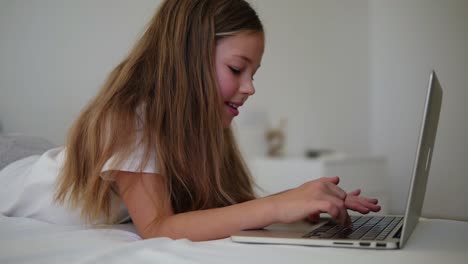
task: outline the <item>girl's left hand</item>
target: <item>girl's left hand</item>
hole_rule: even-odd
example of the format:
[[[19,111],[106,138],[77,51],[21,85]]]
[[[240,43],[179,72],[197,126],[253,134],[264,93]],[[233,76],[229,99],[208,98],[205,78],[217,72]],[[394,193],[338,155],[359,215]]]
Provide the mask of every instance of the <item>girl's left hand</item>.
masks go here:
[[[378,201],[377,199],[360,196],[361,190],[357,189],[348,193],[345,199],[345,204],[346,208],[351,210],[356,211],[362,214],[367,214],[370,212],[376,212],[380,211],[381,207],[377,205]],[[318,221],[320,218],[320,214],[316,214],[308,216],[307,220],[313,223]]]

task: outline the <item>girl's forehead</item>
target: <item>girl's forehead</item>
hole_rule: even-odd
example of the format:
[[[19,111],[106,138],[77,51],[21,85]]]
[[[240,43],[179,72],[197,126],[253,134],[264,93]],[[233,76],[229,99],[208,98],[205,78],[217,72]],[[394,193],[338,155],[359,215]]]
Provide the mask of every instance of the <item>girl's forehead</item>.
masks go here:
[[[264,48],[264,37],[262,33],[251,33],[242,32],[231,36],[224,37],[218,40],[216,45],[217,47],[217,55],[232,57],[237,57],[241,59],[244,59],[253,63],[259,63],[263,54]]]
[[[234,49],[263,49],[264,43],[264,37],[262,33],[252,32],[241,32],[234,35],[224,37],[218,40],[217,45],[221,45],[227,48]]]

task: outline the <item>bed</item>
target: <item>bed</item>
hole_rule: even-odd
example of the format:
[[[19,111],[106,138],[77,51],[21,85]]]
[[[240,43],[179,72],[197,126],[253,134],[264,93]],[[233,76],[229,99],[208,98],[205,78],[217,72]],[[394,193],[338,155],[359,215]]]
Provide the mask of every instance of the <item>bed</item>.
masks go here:
[[[430,219],[421,219],[406,247],[402,250],[373,250],[328,248],[300,246],[244,244],[232,242],[229,238],[204,242],[193,242],[186,239],[174,240],[167,238],[158,238],[142,240],[131,223],[118,225],[107,225],[95,227],[55,225],[28,218],[8,217],[0,215],[0,263],[188,263],[317,263],[342,263],[346,262],[375,263],[393,263],[397,261],[403,263],[466,263],[468,244],[465,239],[468,235],[468,223],[459,221]],[[0,135],[0,158],[5,164],[7,159],[17,159],[53,147],[51,143],[40,139],[14,135],[7,138]],[[21,149],[21,153],[13,153]]]
[[[231,242],[229,238],[205,242],[193,242],[185,239],[173,240],[166,238],[158,238],[143,240],[136,234],[134,227],[130,224],[107,226],[96,228],[86,228],[78,226],[56,226],[31,219],[0,216],[0,263],[138,263],[260,263],[343,263],[347,262],[374,263],[379,262],[379,264],[400,262],[401,263],[466,263],[468,245],[465,239],[468,235],[468,223],[456,221],[422,219],[406,247],[401,250],[370,250],[277,245],[265,245],[243,244]]]

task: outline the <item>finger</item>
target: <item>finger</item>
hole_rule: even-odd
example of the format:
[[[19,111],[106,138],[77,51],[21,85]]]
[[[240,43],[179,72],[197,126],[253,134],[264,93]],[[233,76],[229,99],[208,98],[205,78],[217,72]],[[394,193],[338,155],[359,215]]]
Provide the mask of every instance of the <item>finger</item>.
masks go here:
[[[360,213],[364,214],[368,214],[370,211],[370,209],[364,206],[357,201],[353,200],[347,200],[345,204],[347,208]]]
[[[376,205],[371,203],[367,203],[365,206],[371,210],[371,211],[376,212],[380,211],[381,210],[381,206],[380,205]]]
[[[340,178],[337,176],[333,176],[335,177],[323,177],[322,179],[326,181],[330,182],[336,185],[340,182]]]
[[[378,203],[378,199],[374,198],[372,198],[360,197],[362,198],[368,202],[373,204],[377,204]]]
[[[316,202],[314,207],[313,210],[317,209],[322,213],[326,213],[330,215],[331,217],[332,218],[336,220],[339,217],[340,211],[333,203],[327,200],[320,200]]]
[[[378,199],[374,198],[370,198],[362,196],[359,195],[361,191],[362,190],[358,189],[354,191],[349,193],[348,194],[349,197],[355,196],[359,196],[359,199],[363,201],[368,201],[366,202],[371,203],[375,205],[378,203]]]
[[[352,223],[351,217],[350,217],[346,208],[345,206],[345,211],[346,213],[344,217],[344,220],[342,225],[346,227],[350,226]]]
[[[361,189],[357,189],[353,191],[347,194],[350,195],[359,196],[361,192]]]
[[[329,196],[325,196],[325,200],[326,199],[332,203],[338,210],[338,215],[336,216],[336,220],[342,225],[346,225],[346,224],[350,219],[347,209],[345,205],[345,201],[338,198],[332,195],[327,195]]]
[[[349,215],[347,210],[345,206],[346,215],[345,213],[344,221],[342,225],[346,227],[350,226],[351,224],[352,226],[352,221],[350,215]]]
[[[371,203],[376,204],[378,203],[378,199],[376,198],[372,198],[365,196],[360,196],[361,199],[364,199]]]
[[[377,205],[377,201],[374,201],[377,199],[372,200],[372,198],[369,202],[369,199],[365,198],[363,199],[362,197],[358,197],[358,201],[364,206],[368,208],[372,211],[376,212],[380,210],[381,208],[381,206],[379,205]]]
[[[339,187],[335,185],[327,185],[327,186],[332,193],[334,195],[338,198],[342,200],[345,200],[347,196],[347,194],[344,190]]]
[[[307,220],[310,222],[314,223],[318,222],[320,218],[320,214],[318,213],[314,213],[316,214],[312,214],[307,217]]]
[[[370,202],[365,199],[361,198],[363,197],[359,197],[353,196],[355,197],[348,197],[346,203],[348,207],[348,203],[351,204],[359,204],[359,206],[362,206],[369,209],[371,211],[376,212],[380,211],[381,207],[380,206]]]

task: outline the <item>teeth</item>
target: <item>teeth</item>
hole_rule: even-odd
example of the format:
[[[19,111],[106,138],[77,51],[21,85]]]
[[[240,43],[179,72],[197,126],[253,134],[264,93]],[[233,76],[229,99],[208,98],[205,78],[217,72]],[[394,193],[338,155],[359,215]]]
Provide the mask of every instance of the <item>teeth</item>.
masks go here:
[[[237,109],[238,107],[238,106],[230,102],[228,102],[228,106],[229,105],[234,108]]]

